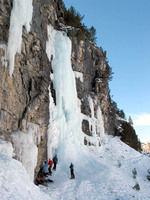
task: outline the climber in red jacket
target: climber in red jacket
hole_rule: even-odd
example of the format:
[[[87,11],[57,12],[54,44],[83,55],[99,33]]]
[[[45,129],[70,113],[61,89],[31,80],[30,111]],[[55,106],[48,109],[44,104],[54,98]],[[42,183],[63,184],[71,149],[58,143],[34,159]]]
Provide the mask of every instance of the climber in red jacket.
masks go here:
[[[52,170],[51,170],[53,163],[53,162],[50,158],[49,160],[49,164],[48,162],[49,167],[49,171],[50,177],[52,174]]]

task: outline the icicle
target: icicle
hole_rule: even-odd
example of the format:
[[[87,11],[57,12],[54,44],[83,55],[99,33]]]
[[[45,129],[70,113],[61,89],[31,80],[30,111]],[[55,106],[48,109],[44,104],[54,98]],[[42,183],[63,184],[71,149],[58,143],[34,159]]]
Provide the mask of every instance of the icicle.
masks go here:
[[[89,122],[91,128],[92,128],[91,132],[92,131],[93,136],[96,136],[96,119],[94,115],[94,110],[93,101],[90,95],[88,98],[88,99],[91,112],[91,120]]]
[[[13,8],[11,12],[10,25],[9,34],[8,45],[8,49],[7,54],[9,62],[9,71],[10,77],[13,73],[15,60],[15,57],[16,53],[21,53],[22,34],[22,27],[25,26],[28,33],[30,30],[30,26],[32,19],[33,6],[32,5],[32,0],[13,0]]]
[[[101,110],[100,106],[98,106],[97,113],[97,131],[101,139],[103,139],[105,135],[104,124],[104,123]]]
[[[81,82],[83,82],[83,74],[79,72],[75,71],[74,70],[75,77],[79,79],[80,79]]]

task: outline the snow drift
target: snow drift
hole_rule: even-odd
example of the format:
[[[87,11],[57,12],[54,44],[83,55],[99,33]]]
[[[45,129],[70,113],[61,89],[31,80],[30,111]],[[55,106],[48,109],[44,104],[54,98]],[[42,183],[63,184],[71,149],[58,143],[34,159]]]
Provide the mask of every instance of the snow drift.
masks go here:
[[[39,199],[40,200],[44,198],[45,199],[50,199],[47,195],[40,191],[40,189],[31,182],[27,173],[25,169],[22,164],[18,161],[13,159],[12,158],[13,149],[11,143],[3,141],[0,140],[0,199],[5,200],[31,200],[35,200]]]

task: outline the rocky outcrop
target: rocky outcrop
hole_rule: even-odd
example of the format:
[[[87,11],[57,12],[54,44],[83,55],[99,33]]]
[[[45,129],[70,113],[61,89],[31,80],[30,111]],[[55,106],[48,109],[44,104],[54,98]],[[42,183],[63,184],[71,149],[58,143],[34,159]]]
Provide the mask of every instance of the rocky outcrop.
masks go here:
[[[12,0],[2,0],[0,3],[0,81],[0,137],[13,143],[11,136],[11,133],[18,130],[22,131],[22,122],[24,121],[36,124],[40,127],[41,142],[36,144],[38,148],[38,162],[36,170],[38,171],[41,163],[47,156],[47,130],[49,122],[49,93],[48,88],[51,83],[50,76],[52,70],[50,61],[48,60],[46,52],[47,30],[47,25],[50,24],[56,29],[62,29],[63,16],[63,12],[57,0],[33,0],[33,14],[31,28],[29,34],[23,26],[21,54],[16,54],[15,59],[15,63],[13,75],[9,77],[9,65],[6,54],[7,49],[8,37],[10,22],[10,15],[12,7]],[[111,101],[109,91],[107,68],[106,62],[102,51],[92,43],[85,39],[81,39],[74,28],[66,32],[72,41],[72,66],[73,70],[82,74],[83,76],[83,82],[77,77],[76,81],[78,97],[81,101],[81,112],[85,115],[91,117],[91,110],[88,98],[89,96],[93,99],[94,113],[95,118],[97,118],[97,114],[96,112],[99,105],[101,109],[104,122],[105,133],[114,135],[117,124],[115,113],[111,105]],[[82,129],[85,135],[92,136],[92,131],[88,122],[85,118],[82,123]]]
[[[142,144],[142,150],[147,153],[150,154],[150,142],[145,143],[147,144]]]

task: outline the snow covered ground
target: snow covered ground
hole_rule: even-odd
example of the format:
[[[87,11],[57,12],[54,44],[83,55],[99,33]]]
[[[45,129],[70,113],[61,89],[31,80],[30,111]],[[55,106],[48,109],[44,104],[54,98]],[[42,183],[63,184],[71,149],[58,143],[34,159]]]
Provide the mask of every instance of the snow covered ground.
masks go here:
[[[70,179],[70,172],[69,167],[70,163],[66,157],[60,158],[58,153],[59,162],[57,166],[57,170],[53,172],[52,176],[50,177],[55,183],[49,183],[47,187],[40,185],[37,187],[30,181],[26,172],[21,163],[5,155],[4,148],[0,148],[0,195],[0,199],[5,200],[20,200],[24,199],[28,200],[33,199],[74,200],[123,200],[150,200],[150,183],[147,179],[148,171],[150,167],[150,158],[137,152],[133,149],[121,142],[119,138],[117,137],[106,136],[102,141],[102,145],[99,147],[81,147],[82,151],[80,153],[78,162],[74,163],[76,179]],[[74,158],[74,149],[70,149],[69,154]],[[140,190],[133,189],[137,182],[140,186]],[[133,178],[133,170],[136,169],[137,173],[136,178]],[[11,149],[5,148],[9,152],[13,151]]]
[[[144,156],[128,146],[121,142],[119,138],[115,137],[107,136],[103,139],[101,147],[90,147],[90,151],[84,147],[82,155],[79,156],[80,158],[77,163],[73,163],[75,166],[75,173],[76,179],[73,180],[69,178],[70,176],[69,167],[70,163],[65,162],[66,158],[64,156],[61,163],[60,161],[56,172],[54,172],[51,178],[55,181],[53,184],[49,184],[49,187],[40,186],[41,190],[46,193],[55,200],[61,200],[59,199],[68,200],[84,200],[88,199],[93,200],[130,200],[134,199],[139,200],[150,200],[150,183],[146,177],[148,174],[148,170],[150,167],[150,158]],[[141,190],[132,189],[138,183]],[[136,169],[137,174],[133,179],[133,170]],[[70,148],[70,154],[74,157],[73,153]]]

